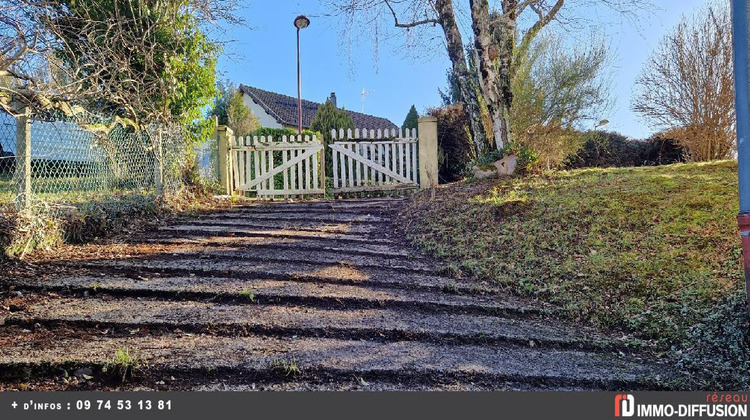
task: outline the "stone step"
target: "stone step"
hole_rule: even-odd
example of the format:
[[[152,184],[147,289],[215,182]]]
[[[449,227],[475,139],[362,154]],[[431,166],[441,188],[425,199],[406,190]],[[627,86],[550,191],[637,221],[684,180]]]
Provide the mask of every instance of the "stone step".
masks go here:
[[[285,209],[299,212],[310,209],[338,210],[369,209],[377,209],[379,210],[396,208],[406,201],[402,198],[395,199],[387,198],[385,199],[373,199],[359,200],[355,199],[343,200],[322,200],[299,202],[286,202],[282,201],[268,202],[268,201],[236,206],[233,208],[240,211],[249,210],[264,210],[273,209],[278,210]]]
[[[364,242],[344,243],[335,240],[317,239],[297,239],[285,237],[239,237],[186,235],[179,237],[167,237],[157,238],[145,237],[136,239],[144,244],[181,245],[216,246],[246,249],[257,248],[262,248],[284,250],[288,249],[299,250],[318,250],[332,252],[339,252],[360,255],[409,257],[410,260],[424,260],[423,256],[399,246],[379,244],[372,244]]]
[[[279,264],[296,273],[300,266],[319,267],[313,271],[319,271],[321,267],[346,267],[356,270],[383,270],[398,271],[403,274],[418,273],[440,275],[441,267],[421,261],[413,261],[401,256],[375,256],[356,254],[345,255],[336,253],[292,250],[287,248],[282,251],[271,248],[262,248],[246,250],[233,247],[205,247],[186,245],[182,248],[169,247],[154,254],[123,253],[112,255],[96,255],[96,259],[91,261],[105,265],[118,266],[122,262],[142,261],[153,262],[186,261],[192,267],[205,266],[204,262],[225,270],[229,267],[233,269],[262,268],[270,264]]]
[[[431,313],[400,308],[342,308],[339,304],[327,308],[293,305],[253,304],[248,300],[246,304],[231,304],[200,301],[176,301],[153,298],[119,298],[94,296],[74,298],[62,297],[29,304],[23,311],[14,313],[5,319],[5,323],[29,325],[62,322],[90,325],[122,325],[132,328],[139,326],[173,328],[201,332],[223,330],[232,335],[251,333],[284,336],[306,336],[356,339],[413,340],[484,344],[495,343],[514,343],[522,345],[595,349],[612,345],[590,330],[557,325],[553,327],[543,320],[503,318],[492,316],[436,311]]]
[[[405,257],[393,255],[381,255],[375,256],[350,253],[305,249],[306,250],[291,249],[277,250],[279,249],[257,247],[257,248],[242,249],[233,247],[199,247],[203,250],[178,249],[173,251],[172,256],[179,258],[198,258],[214,261],[223,260],[231,262],[237,265],[252,265],[270,262],[288,263],[293,265],[299,263],[313,265],[327,266],[332,264],[341,265],[357,268],[366,268],[385,269],[432,274],[439,274],[444,270],[438,263],[429,263],[422,260],[412,260]],[[167,259],[167,255],[159,255],[158,258]]]
[[[332,264],[368,268],[379,268],[427,273],[439,273],[442,269],[440,265],[424,258],[416,259],[401,255],[385,254],[375,254],[367,252],[348,252],[345,247],[339,247],[340,250],[325,250],[318,247],[288,247],[280,248],[272,246],[230,246],[194,243],[160,244],[156,245],[145,243],[129,243],[110,247],[106,249],[92,249],[92,253],[98,261],[126,259],[157,259],[161,260],[192,259],[219,261],[227,261],[237,266],[257,265],[269,262],[287,263],[291,265],[299,263],[324,266]]]
[[[332,241],[339,243],[394,244],[393,240],[386,235],[379,237],[369,237],[357,232],[351,233],[345,228],[317,229],[311,229],[307,230],[270,227],[259,227],[253,228],[229,226],[215,226],[195,224],[165,226],[154,232],[150,232],[149,237],[154,238],[161,238],[165,237],[172,238],[178,235],[182,237],[189,236],[216,236],[239,237],[277,238],[300,239],[314,239]]]
[[[479,384],[471,381],[457,382],[455,378],[422,378],[418,381],[402,376],[377,378],[347,377],[333,377],[329,374],[324,378],[312,377],[307,371],[294,375],[268,375],[259,381],[259,377],[241,372],[234,374],[230,372],[172,372],[168,374],[162,372],[153,374],[144,368],[139,370],[136,375],[123,382],[121,377],[114,378],[105,375],[85,381],[78,380],[67,383],[61,379],[64,369],[70,374],[79,368],[72,369],[62,366],[52,366],[46,369],[45,376],[25,380],[21,379],[4,382],[0,379],[0,391],[40,390],[49,391],[84,391],[88,390],[121,392],[172,391],[204,392],[209,391],[234,392],[283,391],[291,392],[314,391],[365,391],[369,392],[394,391],[450,391],[455,392],[478,391],[543,391],[552,392],[591,391],[587,387],[546,384],[531,384],[508,379]],[[38,370],[42,370],[42,366],[34,366]]]
[[[402,308],[430,312],[490,315],[508,317],[532,317],[550,313],[553,309],[548,306],[530,304],[508,296],[457,295],[440,291],[428,291],[374,287],[366,284],[356,285],[322,283],[300,280],[246,279],[195,276],[169,277],[154,275],[148,277],[115,275],[108,273],[100,276],[84,275],[76,276],[58,275],[29,279],[11,279],[8,283],[18,289],[40,291],[53,291],[83,295],[107,294],[116,296],[149,297],[177,300],[201,300],[222,303],[247,303],[251,301],[266,304],[276,303],[328,308]]]
[[[186,226],[192,228],[198,227],[203,229],[214,230],[260,230],[264,231],[269,230],[282,230],[300,232],[312,232],[330,234],[342,234],[362,236],[373,235],[381,231],[382,227],[371,224],[361,224],[353,225],[346,223],[329,223],[321,222],[258,220],[235,220],[229,219],[225,221],[212,221],[194,220],[186,221],[186,224],[178,224],[159,228],[160,231],[176,231],[185,230]]]
[[[339,205],[320,207],[312,207],[300,208],[295,206],[283,207],[276,205],[266,206],[262,205],[257,206],[235,207],[209,211],[202,214],[209,215],[219,214],[247,216],[258,214],[312,214],[316,215],[325,214],[358,215],[371,215],[380,216],[393,214],[392,208],[388,206],[383,206],[379,205],[366,207],[362,206],[358,207],[343,207]]]
[[[154,273],[173,276],[233,277],[239,279],[267,279],[304,281],[324,283],[360,285],[416,290],[441,291],[454,294],[504,294],[503,290],[489,283],[455,279],[433,275],[381,268],[359,267],[343,264],[328,264],[290,263],[271,261],[242,264],[220,259],[215,260],[187,257],[160,258],[153,257],[124,258],[108,260],[67,263],[62,262],[57,264],[62,269],[74,270],[80,268],[110,274],[124,274],[149,277]]]
[[[239,224],[256,222],[261,220],[276,221],[285,221],[339,223],[360,223],[373,224],[389,222],[391,218],[383,217],[370,213],[359,213],[361,214],[331,212],[323,213],[306,213],[305,211],[291,212],[277,212],[270,209],[266,212],[260,211],[249,213],[221,212],[202,215],[196,218],[182,219],[193,222],[198,221],[206,223],[216,222],[217,223],[228,223],[230,222]]]
[[[234,377],[261,383],[268,382],[310,380],[321,381],[361,378],[366,381],[469,383],[484,389],[496,389],[508,380],[531,387],[568,387],[617,390],[622,389],[634,390],[651,388],[654,376],[669,377],[669,372],[664,366],[626,359],[614,354],[569,350],[547,349],[508,345],[482,346],[403,341],[387,342],[306,337],[280,338],[262,336],[226,337],[178,332],[156,335],[139,330],[114,336],[107,330],[72,331],[68,336],[58,331],[54,340],[49,340],[49,331],[24,331],[11,326],[0,332],[0,344],[0,379],[6,380],[22,376],[56,376],[79,367],[90,368],[95,379],[104,375],[101,368],[111,362],[118,349],[134,354],[135,377],[155,378],[188,377],[192,383],[209,382],[218,378],[231,383]],[[117,368],[109,366],[110,375]]]
[[[308,391],[360,391],[373,392],[406,391],[431,392],[435,391],[454,392],[487,391],[525,392],[534,391],[559,392],[577,392],[590,391],[591,389],[579,385],[575,386],[555,385],[539,383],[526,383],[508,378],[487,383],[478,384],[470,381],[460,382],[450,378],[426,378],[420,382],[401,377],[376,379],[367,379],[355,376],[340,379],[332,378],[321,380],[314,378],[306,381],[298,376],[291,380],[282,382],[270,382],[256,383],[251,380],[234,377],[230,382],[224,378],[209,380],[199,384],[192,384],[185,380],[184,387],[178,378],[170,383],[170,390],[176,386],[179,390],[199,392],[214,391],[232,392],[287,391],[299,392]],[[145,387],[138,385],[138,391],[168,389],[164,386],[157,386]]]

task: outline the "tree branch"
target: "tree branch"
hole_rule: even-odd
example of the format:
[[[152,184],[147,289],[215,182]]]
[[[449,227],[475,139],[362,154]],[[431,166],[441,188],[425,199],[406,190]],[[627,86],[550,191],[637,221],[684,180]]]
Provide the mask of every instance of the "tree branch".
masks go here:
[[[542,11],[535,2],[527,2],[530,7],[536,12],[539,18],[526,33],[523,37],[519,47],[522,49],[527,48],[535,36],[548,24],[554,19],[564,4],[565,0],[558,0],[546,15]]]
[[[542,2],[544,0],[524,0],[516,5],[515,7],[515,11],[516,15],[521,15],[527,7],[534,6],[538,5],[537,4]],[[504,11],[504,13],[508,13],[512,11],[510,10],[506,11]]]
[[[397,14],[395,10],[391,5],[389,0],[384,0],[384,2],[390,10],[394,20],[395,27],[402,28],[409,28],[431,23],[434,24],[438,24],[439,20],[435,18],[431,19],[425,19],[420,21],[416,21],[408,23],[401,23],[399,22]]]

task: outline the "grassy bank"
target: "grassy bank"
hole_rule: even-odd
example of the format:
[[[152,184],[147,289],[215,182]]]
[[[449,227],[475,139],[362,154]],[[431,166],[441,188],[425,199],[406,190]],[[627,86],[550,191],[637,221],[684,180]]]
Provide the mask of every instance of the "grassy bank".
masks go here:
[[[559,306],[569,317],[609,329],[620,330],[642,340],[653,340],[661,348],[679,356],[686,369],[697,369],[708,362],[728,364],[707,369],[724,376],[744,363],[743,377],[749,369],[748,320],[742,307],[744,283],[741,267],[741,247],[736,225],[737,205],[737,175],[734,161],[639,168],[589,169],[518,178],[452,184],[439,189],[433,202],[428,192],[417,195],[401,220],[411,240],[433,254],[453,261],[457,270],[484,280],[494,281],[521,295],[534,296]]]

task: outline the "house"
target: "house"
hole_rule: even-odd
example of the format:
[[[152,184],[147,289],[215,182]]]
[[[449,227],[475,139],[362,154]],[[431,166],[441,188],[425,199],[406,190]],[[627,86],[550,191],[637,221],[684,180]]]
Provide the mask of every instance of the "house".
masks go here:
[[[263,127],[276,128],[285,128],[298,129],[298,99],[293,97],[240,84],[239,90],[243,95],[243,103],[252,110],[253,114],[257,117]],[[387,119],[352,111],[346,110],[347,114],[351,117],[356,128],[371,129],[377,130],[382,129],[399,129],[396,125]],[[308,129],[318,108],[322,104],[302,99],[302,129]],[[336,105],[336,95],[334,91],[327,100]]]

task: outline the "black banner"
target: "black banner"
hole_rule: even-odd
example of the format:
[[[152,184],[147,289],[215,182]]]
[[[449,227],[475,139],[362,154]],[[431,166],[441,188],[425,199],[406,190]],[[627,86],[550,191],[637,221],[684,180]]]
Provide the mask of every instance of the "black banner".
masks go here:
[[[196,392],[7,392],[0,394],[0,419],[160,419],[206,418],[210,419],[241,418],[363,419],[367,418],[464,419],[484,418],[501,419],[526,419],[567,418],[573,419],[712,418],[748,418],[748,394],[723,392],[676,393],[662,392],[640,393],[570,392],[487,392],[467,393],[445,392],[321,393],[299,392],[276,393]]]

